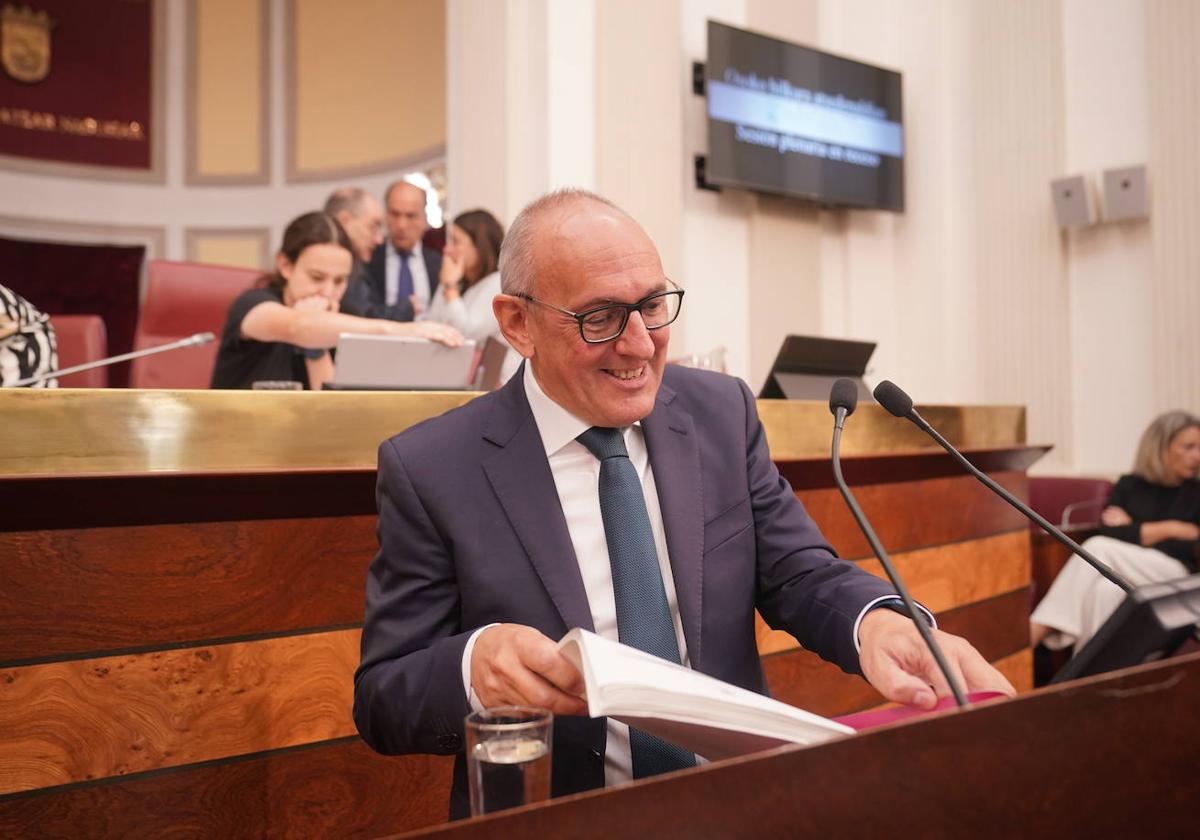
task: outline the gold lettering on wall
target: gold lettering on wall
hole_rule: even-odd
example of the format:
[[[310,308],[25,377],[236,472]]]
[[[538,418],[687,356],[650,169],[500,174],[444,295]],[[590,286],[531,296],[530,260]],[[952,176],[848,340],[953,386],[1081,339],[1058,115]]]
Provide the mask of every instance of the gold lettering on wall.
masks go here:
[[[146,136],[144,127],[138,121],[103,120],[92,117],[82,117],[70,115],[58,115],[47,112],[31,111],[27,109],[0,107],[0,125],[35,131],[57,132],[66,134],[124,140],[144,141]]]

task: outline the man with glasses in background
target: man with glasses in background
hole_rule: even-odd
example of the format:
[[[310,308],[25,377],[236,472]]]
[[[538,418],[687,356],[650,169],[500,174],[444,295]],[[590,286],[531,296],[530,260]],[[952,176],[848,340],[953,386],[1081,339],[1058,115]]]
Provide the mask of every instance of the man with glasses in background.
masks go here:
[[[752,394],[738,378],[666,364],[670,325],[678,315],[685,293],[665,277],[657,250],[639,225],[607,200],[582,190],[565,190],[540,198],[520,213],[504,241],[500,259],[502,290],[492,306],[505,336],[526,363],[504,388],[387,440],[379,449],[379,550],[368,575],[361,662],[356,675],[354,717],[364,739],[380,753],[457,753],[450,816],[468,814],[462,719],[473,709],[515,704],[542,706],[555,712],[552,795],[561,795],[692,766],[696,757],[624,724],[587,717],[580,676],[554,642],[578,626],[757,692],[767,692],[756,648],[754,610],[848,672],[864,674],[888,699],[929,707],[948,689],[912,622],[892,610],[897,598],[889,584],[836,557],[772,463]],[[1013,689],[966,641],[934,631],[968,691]]]

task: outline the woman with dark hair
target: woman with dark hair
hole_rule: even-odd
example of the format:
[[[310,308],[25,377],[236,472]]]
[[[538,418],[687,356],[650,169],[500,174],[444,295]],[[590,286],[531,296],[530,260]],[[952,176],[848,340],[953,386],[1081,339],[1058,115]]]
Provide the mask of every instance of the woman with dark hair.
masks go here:
[[[1100,534],[1085,541],[1084,548],[1135,585],[1178,579],[1197,570],[1197,550],[1200,545],[1200,482],[1196,481],[1200,463],[1200,419],[1184,411],[1172,411],[1155,418],[1142,435],[1131,474],[1123,475],[1114,486],[1101,517]],[[1031,616],[1031,641],[1057,650],[1073,645],[1078,652],[1119,606],[1124,593],[1078,556],[1071,557]]]
[[[460,213],[449,227],[437,292],[424,318],[449,324],[461,331],[465,337],[476,341],[481,346],[490,337],[507,345],[492,310],[492,300],[500,291],[499,254],[504,235],[503,228],[495,217],[486,210],[476,209]],[[506,381],[519,364],[520,356],[509,351],[502,368],[501,381]]]
[[[329,352],[342,332],[420,337],[451,346],[460,346],[463,338],[455,328],[433,321],[406,323],[356,317],[338,312],[353,263],[352,246],[346,233],[334,218],[320,211],[300,215],[287,226],[276,262],[276,272],[262,277],[254,287],[241,294],[230,307],[211,381],[211,388],[250,388],[255,381],[299,381],[305,389],[318,389],[333,377],[334,365]]]

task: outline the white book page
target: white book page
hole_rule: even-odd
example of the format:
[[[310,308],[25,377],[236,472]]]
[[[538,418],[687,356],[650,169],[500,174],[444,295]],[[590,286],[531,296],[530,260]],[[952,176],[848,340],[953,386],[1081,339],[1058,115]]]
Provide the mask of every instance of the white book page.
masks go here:
[[[574,629],[559,642],[560,650],[578,667],[584,677],[590,716],[610,716],[680,745],[710,759],[750,753],[787,743],[812,744],[855,732],[849,727],[672,663],[581,629]]]

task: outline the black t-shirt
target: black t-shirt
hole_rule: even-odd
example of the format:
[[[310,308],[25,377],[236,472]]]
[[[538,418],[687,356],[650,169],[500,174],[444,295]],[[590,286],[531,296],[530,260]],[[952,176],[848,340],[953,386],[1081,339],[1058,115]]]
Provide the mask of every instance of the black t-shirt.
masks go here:
[[[1121,476],[1111,493],[1106,506],[1118,506],[1127,512],[1133,521],[1130,525],[1100,528],[1100,533],[1129,543],[1140,544],[1140,527],[1142,523],[1169,520],[1180,520],[1200,525],[1200,481],[1186,480],[1177,486],[1165,486],[1152,483],[1132,474]],[[1152,547],[1182,562],[1193,572],[1197,569],[1197,541],[1170,539],[1155,543]]]
[[[291,380],[301,382],[305,389],[309,388],[306,363],[302,348],[282,342],[263,342],[241,337],[241,324],[251,309],[264,302],[282,303],[282,291],[270,287],[248,289],[231,304],[215,363],[211,384],[213,389],[249,389],[253,382],[268,380]]]

